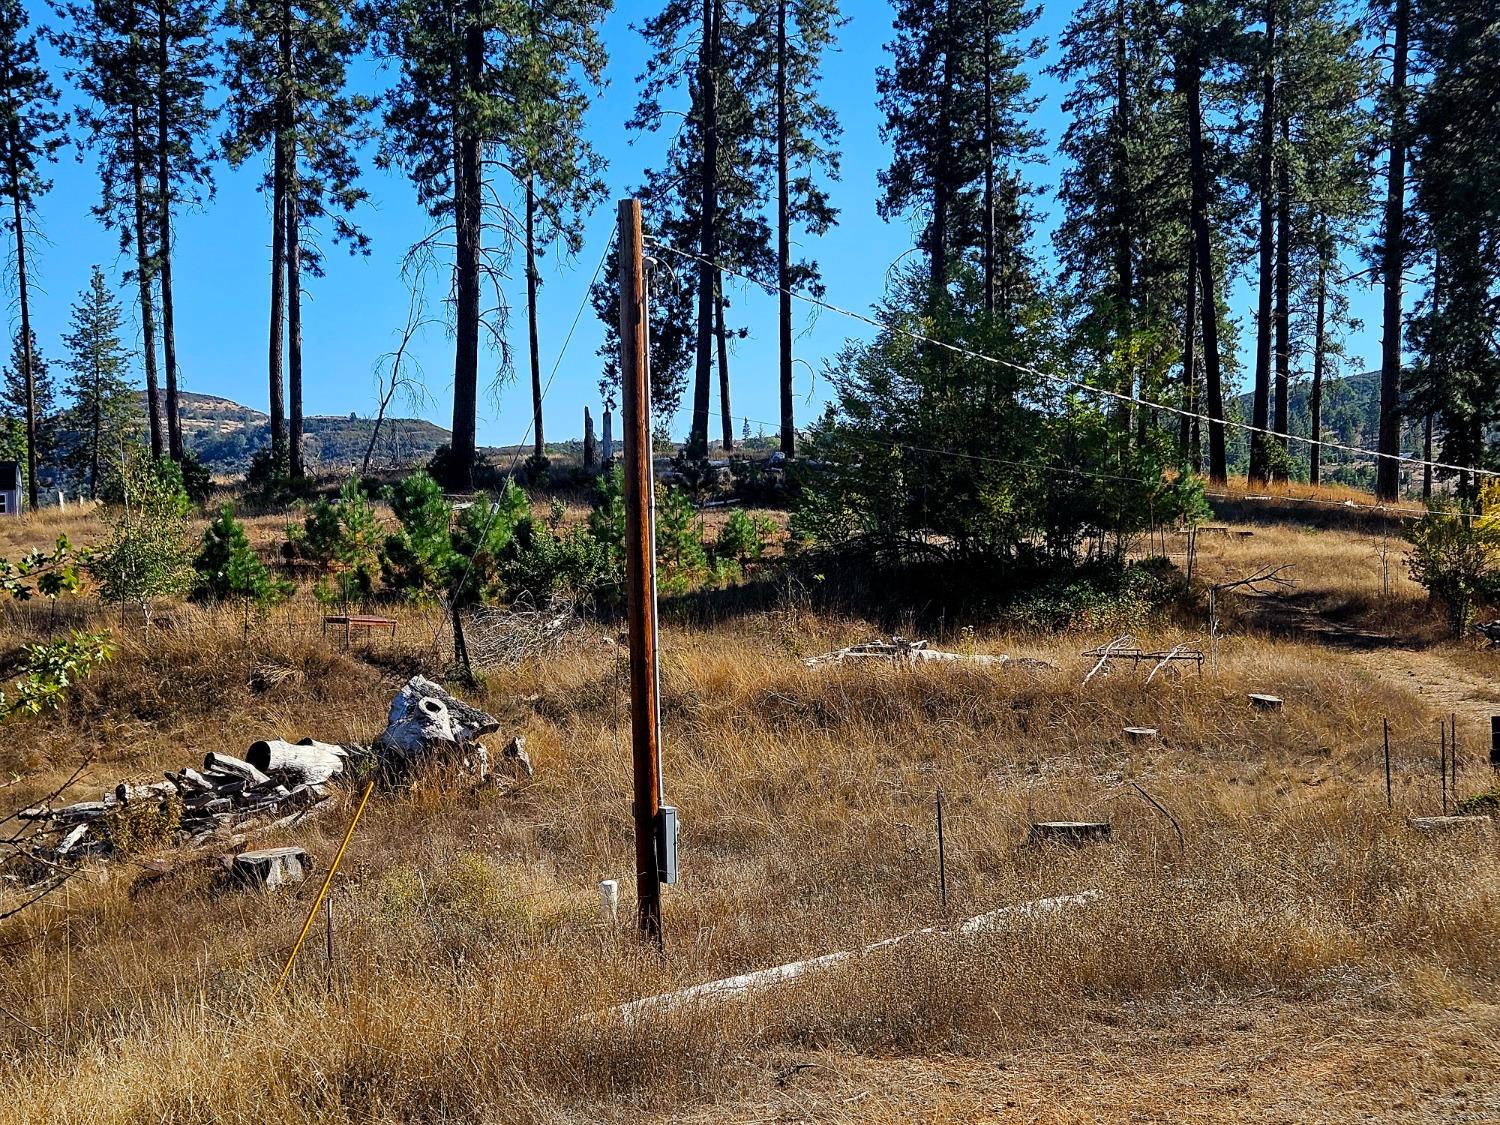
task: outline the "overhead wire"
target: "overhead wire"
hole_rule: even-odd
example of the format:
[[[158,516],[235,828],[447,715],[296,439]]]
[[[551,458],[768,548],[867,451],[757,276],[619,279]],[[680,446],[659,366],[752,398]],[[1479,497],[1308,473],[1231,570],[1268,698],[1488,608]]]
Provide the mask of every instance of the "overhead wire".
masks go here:
[[[1500,472],[1397,454],[1387,454],[1357,446],[1276,431],[1233,419],[1222,419],[1087,383],[1081,379],[993,356],[837,305],[825,299],[791,288],[784,288],[693,252],[676,247],[656,237],[649,237],[650,242],[664,251],[723,272],[773,295],[784,293],[807,304],[860,322],[883,331],[895,332],[966,358],[1004,367],[1048,381],[1065,385],[1087,393],[1188,419],[1251,433],[1297,441],[1307,445],[1419,467],[1426,467],[1487,477],[1500,477]]]

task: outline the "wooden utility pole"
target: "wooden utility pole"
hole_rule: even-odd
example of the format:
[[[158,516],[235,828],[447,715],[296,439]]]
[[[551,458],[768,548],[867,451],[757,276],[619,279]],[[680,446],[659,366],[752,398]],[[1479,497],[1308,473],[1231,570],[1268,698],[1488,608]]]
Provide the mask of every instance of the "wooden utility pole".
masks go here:
[[[638,924],[643,936],[661,944],[661,883],[657,841],[661,795],[659,757],[654,507],[647,324],[640,201],[629,198],[619,203],[620,319],[620,367],[623,396],[624,477],[626,514],[625,544],[630,668],[631,738],[633,764]]]

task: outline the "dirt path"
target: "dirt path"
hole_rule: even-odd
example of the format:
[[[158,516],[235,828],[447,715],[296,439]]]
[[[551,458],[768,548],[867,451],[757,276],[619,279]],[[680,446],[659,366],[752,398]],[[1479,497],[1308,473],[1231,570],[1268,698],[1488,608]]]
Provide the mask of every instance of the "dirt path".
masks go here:
[[[1488,728],[1491,716],[1500,715],[1500,681],[1457,665],[1438,652],[1399,647],[1351,652],[1353,662],[1383,680],[1413,692],[1429,702],[1437,711],[1454,713],[1468,725],[1476,723]]]
[[[1356,998],[1332,998],[1310,1002],[1258,1000],[1127,1009],[1047,1036],[1020,1050],[954,1056],[881,1058],[824,1052],[791,1053],[735,1103],[672,1116],[673,1121],[837,1125],[967,1125],[977,1122],[1077,1125],[1105,1122],[1196,1123],[1219,1125],[1248,1121],[1294,1125],[1345,1125],[1373,1120],[1417,1124],[1500,1121],[1500,1008],[1486,1002],[1423,1014],[1391,1014]]]

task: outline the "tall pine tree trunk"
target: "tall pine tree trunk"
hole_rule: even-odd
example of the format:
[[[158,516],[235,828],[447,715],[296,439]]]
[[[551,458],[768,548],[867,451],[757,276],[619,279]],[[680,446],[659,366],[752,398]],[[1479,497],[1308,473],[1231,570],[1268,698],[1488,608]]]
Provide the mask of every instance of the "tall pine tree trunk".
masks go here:
[[[985,166],[983,196],[983,264],[984,308],[992,318],[996,310],[996,238],[993,79],[993,38],[990,0],[983,0],[982,10],[984,43],[983,74]]]
[[[790,0],[779,0],[777,13],[776,100],[778,299],[780,414],[780,450],[786,457],[795,455],[793,377],[793,334],[791,284],[789,135],[788,108],[787,12]]]
[[[102,414],[104,376],[96,364],[93,381],[92,398],[90,413],[90,437],[88,449],[88,497],[91,501],[97,499],[99,475],[100,451],[103,433]]]
[[[543,424],[543,395],[540,364],[538,315],[538,296],[539,278],[535,249],[535,226],[536,204],[534,172],[528,172],[526,181],[525,246],[527,286],[528,340],[533,412],[534,457],[539,465],[544,457],[545,443]]]
[[[145,154],[143,140],[144,125],[140,105],[133,102],[131,109],[131,142],[136,270],[140,304],[143,357],[152,458],[160,459],[164,452],[156,348],[155,312],[152,290],[153,269],[150,251],[147,190],[145,180]]]
[[[455,148],[456,318],[454,391],[452,433],[452,475],[446,487],[465,492],[472,490],[476,447],[482,219],[483,208],[482,193],[481,141],[474,122],[461,110],[455,132]],[[470,90],[478,90],[483,80],[484,37],[478,0],[470,0],[466,7],[468,15],[463,63],[464,85]]]
[[[287,4],[282,63],[288,93],[285,109],[284,157],[286,297],[286,333],[288,430],[287,435],[289,476],[295,481],[305,478],[301,308],[300,207],[299,140],[297,128],[298,106],[294,100],[297,87],[296,56],[292,51],[290,35],[292,12]]]
[[[1193,420],[1189,415],[1197,412],[1196,377],[1197,297],[1198,281],[1197,259],[1190,232],[1189,236],[1182,359],[1182,407],[1189,413],[1181,416],[1179,431],[1179,458],[1185,461],[1189,458],[1191,426]],[[1193,467],[1195,471],[1198,467],[1195,461]]]
[[[1274,228],[1275,207],[1276,33],[1276,0],[1266,0],[1264,7],[1264,45],[1261,60],[1261,117],[1259,131],[1259,163],[1257,188],[1259,197],[1259,262],[1257,327],[1249,475],[1251,483],[1262,486],[1270,479],[1267,433],[1270,421],[1275,233]]]
[[[29,289],[21,179],[18,160],[20,145],[15,118],[13,114],[10,123],[8,185],[12,203],[21,341],[22,375],[25,399],[25,414],[28,505],[33,512],[37,507],[39,498],[35,372],[30,321]]]
[[[286,185],[282,132],[278,127],[273,144],[272,200],[272,269],[270,299],[270,330],[268,350],[270,437],[274,460],[279,472],[287,453],[285,388],[283,370],[285,287]]]
[[[717,348],[723,450],[727,455],[734,447],[730,391],[730,377],[725,319],[725,301],[723,291],[723,271],[716,271],[715,310],[715,332]]]
[[[1433,459],[1433,413],[1429,410],[1426,414],[1424,420],[1424,447],[1423,457],[1425,462],[1423,476],[1422,496],[1424,503],[1430,502],[1432,498],[1433,482],[1433,469],[1431,463]]]
[[[934,174],[932,215],[928,231],[931,299],[936,303],[946,291],[949,276],[948,247],[949,204],[952,187],[952,134],[953,130],[951,97],[955,76],[954,60],[955,46],[954,2],[949,0],[943,18],[943,79],[938,108],[938,152]]]
[[[1189,59],[1178,71],[1185,85],[1191,182],[1190,223],[1194,239],[1201,307],[1200,318],[1209,424],[1209,477],[1217,485],[1227,484],[1227,455],[1225,439],[1223,390],[1218,332],[1218,304],[1208,217],[1209,188],[1202,120],[1201,78],[1202,74],[1201,46],[1194,40]]]
[[[692,422],[688,451],[689,457],[700,458],[707,455],[711,381],[713,364],[713,333],[716,286],[714,262],[717,256],[717,177],[719,153],[718,88],[719,71],[720,0],[704,0],[699,87],[703,105],[703,150],[699,171],[700,215],[698,279],[694,400]]]
[[[1291,214],[1289,160],[1289,118],[1284,110],[1280,119],[1281,157],[1278,162],[1277,193],[1275,304],[1275,367],[1273,425],[1279,447],[1285,453],[1288,447],[1290,358],[1290,268]],[[1276,479],[1284,481],[1287,475],[1285,456],[1275,472]]]
[[[1391,78],[1391,119],[1382,261],[1383,291],[1383,331],[1381,361],[1381,383],[1376,494],[1380,500],[1396,500],[1399,488],[1399,455],[1402,338],[1402,272],[1404,264],[1405,183],[1406,167],[1406,93],[1410,12],[1410,0],[1394,0],[1394,47]]]
[[[173,461],[181,461],[184,453],[181,425],[175,340],[174,307],[171,266],[172,246],[172,190],[169,155],[172,147],[167,110],[170,67],[168,18],[169,10],[167,3],[157,0],[157,21],[156,65],[158,70],[156,163],[158,206],[158,261],[162,324],[163,362],[166,391],[165,406],[169,455]]]
[[[303,441],[304,430],[300,263],[300,217],[299,198],[300,190],[296,162],[296,138],[289,147],[291,159],[288,174],[286,209],[287,323],[287,361],[289,424],[288,431],[289,473],[292,479],[299,480],[305,476]]]
[[[1115,156],[1113,174],[1113,222],[1115,238],[1115,304],[1117,353],[1124,368],[1120,390],[1127,395],[1135,394],[1135,376],[1132,352],[1134,284],[1133,267],[1132,193],[1129,173],[1129,85],[1127,48],[1125,34],[1125,12],[1123,0],[1116,0],[1115,64]],[[1121,401],[1117,408],[1117,422],[1123,434],[1128,436],[1131,422],[1131,404]],[[1144,438],[1145,411],[1141,411],[1141,437]]]
[[[1310,482],[1315,486],[1321,482],[1321,445],[1315,443],[1322,441],[1322,395],[1325,370],[1327,284],[1327,257],[1320,254],[1315,311],[1313,369],[1309,402],[1310,424],[1310,436],[1315,444],[1310,445],[1309,476]]]

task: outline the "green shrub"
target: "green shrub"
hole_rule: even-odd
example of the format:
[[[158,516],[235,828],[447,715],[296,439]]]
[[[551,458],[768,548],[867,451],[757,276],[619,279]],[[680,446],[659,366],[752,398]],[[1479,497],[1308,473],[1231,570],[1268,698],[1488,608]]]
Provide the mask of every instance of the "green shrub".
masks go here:
[[[1461,637],[1469,630],[1479,603],[1500,596],[1500,522],[1493,514],[1480,512],[1467,503],[1453,504],[1441,501],[1431,504],[1428,513],[1408,530],[1406,538],[1413,548],[1407,560],[1412,579],[1425,588],[1432,599],[1442,605],[1455,636]]]
[[[115,651],[106,634],[74,632],[69,638],[22,646],[21,678],[15,682],[14,696],[9,698],[0,690],[0,721],[15,714],[37,715],[60,708],[69,686],[91,674],[95,666],[111,659]]]
[[[163,469],[164,463],[139,454],[125,458],[116,477],[121,503],[114,516],[112,532],[105,545],[94,553],[89,563],[105,601],[118,605],[137,604],[149,625],[153,600],[190,590],[196,580],[188,522],[189,500],[180,488],[180,479]]]
[[[769,517],[749,514],[742,509],[737,508],[732,511],[716,540],[715,551],[718,556],[742,562],[760,560],[776,532],[776,525]]]

